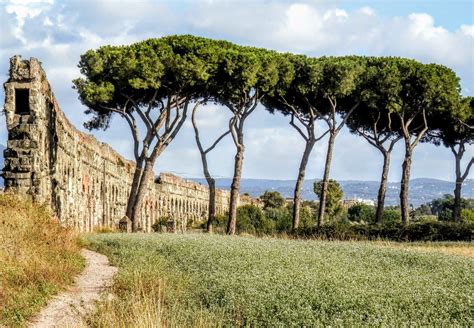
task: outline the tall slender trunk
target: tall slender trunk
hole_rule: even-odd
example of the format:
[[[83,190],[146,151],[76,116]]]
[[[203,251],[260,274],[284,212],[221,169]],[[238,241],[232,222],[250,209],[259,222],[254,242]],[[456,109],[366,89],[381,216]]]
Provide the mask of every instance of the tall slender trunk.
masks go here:
[[[207,182],[209,190],[209,197],[207,225],[206,229],[208,233],[212,233],[212,225],[215,220],[216,210],[216,192],[215,181],[212,177],[208,169],[207,154],[216,147],[216,146],[226,135],[230,133],[230,129],[224,133],[218,138],[215,141],[210,147],[205,150],[203,148],[200,140],[199,131],[196,121],[196,115],[198,106],[194,106],[192,113],[192,118],[191,120],[195,134],[195,140],[201,156],[201,160],[202,164],[203,172]],[[202,101],[205,102],[206,100]]]
[[[206,229],[208,233],[212,233],[212,227],[214,220],[215,222],[216,210],[216,192],[215,181],[213,178],[209,178],[209,180],[206,176],[206,178],[209,188],[209,196],[208,215],[208,219]]]
[[[293,216],[293,231],[299,227],[300,221],[301,196],[301,192],[304,181],[305,175],[305,170],[312,150],[314,146],[315,142],[314,137],[313,139],[309,139],[306,143],[304,151],[299,168],[298,176],[295,187],[294,193]]]
[[[465,146],[462,142],[457,153],[452,146],[451,148],[455,156],[456,162],[456,184],[454,192],[454,202],[453,215],[455,221],[461,221],[461,199],[462,194],[461,192],[463,183],[467,177],[469,173],[471,168],[474,164],[474,158],[472,156],[465,169],[462,173],[461,166],[461,161],[463,157],[465,150]]]
[[[227,229],[227,234],[232,235],[236,233],[237,213],[238,202],[239,200],[240,184],[244,154],[244,147],[242,142],[237,148],[237,151],[235,157],[234,169],[234,173],[232,182],[231,187],[230,194],[229,217]]]
[[[140,228],[139,224],[141,216],[142,204],[147,191],[148,183],[153,176],[153,169],[155,158],[150,158],[145,161],[145,166],[137,189],[136,196],[133,208],[132,215],[132,231],[137,232]]]
[[[324,223],[324,219],[326,207],[326,202],[328,185],[330,172],[330,168],[332,159],[335,140],[337,133],[331,132],[329,137],[327,153],[325,165],[325,169],[323,178],[320,198],[319,205],[319,213],[317,222],[317,226],[320,227]]]
[[[126,211],[126,216],[130,219],[132,219],[133,213],[133,205],[134,207],[137,192],[143,172],[143,162],[142,160],[138,160],[136,164],[136,165],[134,173],[130,192],[128,199]]]
[[[454,192],[454,199],[453,216],[454,220],[458,222],[461,221],[461,193],[463,178],[461,171],[461,162],[463,155],[463,151],[460,145],[458,153],[452,146],[452,150],[455,156],[455,164],[456,182]]]
[[[453,215],[454,219],[457,223],[461,221],[461,198],[462,180],[461,180],[457,178],[455,187],[454,192],[454,200]]]
[[[406,144],[405,158],[402,167],[402,174],[400,195],[400,199],[402,223],[407,226],[410,220],[409,197],[409,186],[410,174],[412,158],[412,151],[410,146]]]
[[[383,222],[384,205],[387,185],[389,168],[390,166],[390,162],[391,152],[387,151],[382,151],[384,159],[383,167],[378,194],[377,202],[376,217],[376,224],[382,224]]]

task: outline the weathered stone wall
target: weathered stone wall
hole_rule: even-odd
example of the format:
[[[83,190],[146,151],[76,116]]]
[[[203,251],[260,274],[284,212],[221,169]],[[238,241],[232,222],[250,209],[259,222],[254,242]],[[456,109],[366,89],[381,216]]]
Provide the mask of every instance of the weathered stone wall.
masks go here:
[[[5,180],[5,190],[30,195],[37,201],[49,204],[62,224],[75,227],[81,231],[90,231],[99,226],[114,227],[124,215],[135,163],[123,158],[107,145],[96,140],[93,136],[82,133],[70,124],[58,105],[38,60],[32,58],[28,61],[16,56],[11,59],[10,76],[5,85],[5,109],[8,133],[7,148],[4,152],[5,158],[5,166],[3,175]],[[207,215],[208,188],[204,186],[188,181],[167,173],[162,173],[159,177],[150,183],[142,210],[140,225],[143,230],[150,231],[152,224],[162,217],[169,217],[175,219],[181,228],[188,224],[204,220]],[[220,189],[217,193],[217,212],[222,214],[228,209],[229,193]],[[241,203],[253,202],[250,198],[242,196]]]

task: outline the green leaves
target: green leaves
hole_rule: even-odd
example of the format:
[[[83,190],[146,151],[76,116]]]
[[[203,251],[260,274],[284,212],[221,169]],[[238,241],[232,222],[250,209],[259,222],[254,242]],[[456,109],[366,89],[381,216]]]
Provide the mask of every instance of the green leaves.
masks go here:
[[[459,80],[451,69],[435,64],[422,64],[410,59],[390,57],[360,57],[356,56],[311,58],[301,55],[276,52],[258,48],[239,46],[226,41],[214,40],[188,35],[175,36],[151,39],[127,46],[105,46],[95,50],[90,50],[81,56],[79,66],[84,77],[74,81],[80,99],[95,115],[111,115],[103,107],[122,107],[131,99],[140,104],[148,104],[154,95],[158,100],[167,98],[171,92],[177,92],[195,99],[210,98],[221,103],[240,104],[242,100],[258,92],[268,110],[278,110],[287,115],[290,111],[288,104],[304,115],[308,113],[308,106],[315,107],[323,116],[331,110],[328,98],[337,99],[338,111],[344,112],[360,101],[360,108],[353,113],[352,124],[371,124],[375,115],[382,111],[382,117],[387,117],[388,113],[399,113],[407,117],[416,116],[413,126],[420,125],[420,110],[424,108],[431,125],[438,128],[440,117],[454,116],[465,121],[468,106],[461,104]]]
[[[99,103],[103,103],[104,104],[110,101],[113,97],[115,89],[114,85],[112,83],[104,82],[98,82],[98,83],[87,81],[83,79],[77,79],[73,81],[77,89],[79,89],[81,93],[82,102],[92,105]]]

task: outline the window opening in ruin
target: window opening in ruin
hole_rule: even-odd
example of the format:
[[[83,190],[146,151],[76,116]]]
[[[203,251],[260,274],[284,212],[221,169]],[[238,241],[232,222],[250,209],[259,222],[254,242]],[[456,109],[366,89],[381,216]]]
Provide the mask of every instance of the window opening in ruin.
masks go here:
[[[26,115],[30,114],[29,95],[29,89],[15,89],[15,113],[21,115]]]

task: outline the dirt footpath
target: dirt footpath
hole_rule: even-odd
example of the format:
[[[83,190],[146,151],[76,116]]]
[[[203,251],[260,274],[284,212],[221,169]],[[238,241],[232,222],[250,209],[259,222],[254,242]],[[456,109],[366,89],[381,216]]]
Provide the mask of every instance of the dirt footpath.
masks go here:
[[[84,270],[76,279],[74,285],[66,291],[59,294],[50,301],[47,306],[40,313],[28,326],[36,328],[51,327],[79,327],[84,326],[82,318],[85,314],[91,312],[94,308],[94,302],[100,298],[101,293],[111,286],[114,276],[118,269],[109,265],[107,257],[103,255],[89,250],[83,249],[80,254],[86,259],[86,266]]]

